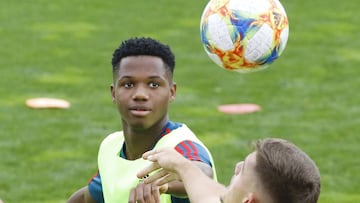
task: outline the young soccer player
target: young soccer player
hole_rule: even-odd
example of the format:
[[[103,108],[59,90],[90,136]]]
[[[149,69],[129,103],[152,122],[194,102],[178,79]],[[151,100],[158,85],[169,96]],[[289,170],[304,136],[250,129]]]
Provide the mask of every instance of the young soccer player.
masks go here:
[[[184,123],[175,122],[170,120],[168,114],[169,105],[176,97],[176,85],[173,79],[175,60],[174,55],[168,46],[154,39],[141,37],[129,39],[121,43],[120,47],[113,53],[112,63],[113,71],[113,82],[110,88],[113,101],[117,107],[121,117],[122,131],[116,132],[107,136],[101,144],[98,156],[98,173],[90,180],[89,184],[76,192],[69,198],[68,203],[93,202],[99,203],[106,202],[139,202],[153,202],[157,201],[173,203],[188,202],[183,184],[177,181],[170,182],[164,187],[160,187],[155,184],[145,184],[136,176],[136,172],[147,165],[148,161],[141,159],[142,154],[148,150],[166,147],[174,148],[177,152],[196,165],[206,176],[215,177],[215,170],[211,155],[204,145]]]
[[[320,175],[317,167],[310,157],[295,145],[287,141],[280,139],[268,138],[257,142],[255,151],[247,156],[245,160],[236,164],[234,175],[229,186],[226,187],[217,183],[206,176],[196,167],[189,161],[183,158],[171,149],[156,149],[145,153],[142,158],[155,162],[137,174],[141,177],[157,169],[162,168],[143,181],[146,183],[152,183],[156,182],[159,185],[175,180],[181,180],[184,184],[187,192],[192,203],[316,203],[320,193]]]

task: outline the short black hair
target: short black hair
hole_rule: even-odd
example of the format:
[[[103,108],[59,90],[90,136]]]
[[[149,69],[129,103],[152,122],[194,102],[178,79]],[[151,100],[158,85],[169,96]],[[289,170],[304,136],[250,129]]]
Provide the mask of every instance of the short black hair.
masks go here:
[[[170,71],[172,75],[175,67],[175,57],[169,46],[149,37],[135,37],[129,39],[122,42],[118,48],[114,51],[112,59],[112,64],[114,76],[117,70],[121,60],[125,57],[130,56],[140,56],[138,55],[155,56],[160,57],[166,65],[166,66]]]

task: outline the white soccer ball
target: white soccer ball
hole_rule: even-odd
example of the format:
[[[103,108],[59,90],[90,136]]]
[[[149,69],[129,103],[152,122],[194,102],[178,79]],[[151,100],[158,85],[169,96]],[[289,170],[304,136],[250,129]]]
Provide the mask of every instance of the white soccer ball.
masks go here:
[[[283,52],[287,43],[289,32],[289,25],[287,16],[285,10],[282,5],[278,0],[210,0],[203,12],[201,19],[200,26],[201,40],[205,50],[208,55],[216,64],[225,69],[242,73],[252,72],[266,68],[278,58]]]

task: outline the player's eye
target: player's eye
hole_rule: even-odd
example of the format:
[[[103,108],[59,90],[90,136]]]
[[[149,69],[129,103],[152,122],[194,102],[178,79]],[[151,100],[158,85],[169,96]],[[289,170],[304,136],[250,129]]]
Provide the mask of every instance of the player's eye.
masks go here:
[[[156,88],[160,86],[160,84],[156,82],[150,82],[149,85],[151,88]]]
[[[130,88],[134,87],[134,84],[130,82],[126,82],[121,85],[126,88]]]

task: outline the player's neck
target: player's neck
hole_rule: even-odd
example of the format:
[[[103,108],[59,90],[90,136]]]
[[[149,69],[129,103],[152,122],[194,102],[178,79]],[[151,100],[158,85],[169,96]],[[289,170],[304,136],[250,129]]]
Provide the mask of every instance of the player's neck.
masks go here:
[[[152,149],[152,146],[147,146],[143,145],[143,142],[141,142],[138,144],[130,143],[125,141],[125,151],[126,159],[131,160],[135,160],[141,158],[143,153]]]
[[[160,138],[160,135],[166,123],[167,122],[161,122],[161,124],[155,125],[149,128],[145,129],[140,129],[134,128],[124,127],[124,133],[126,149],[125,154],[126,152],[127,159],[132,160],[136,159],[141,158],[142,154],[147,151],[152,149]]]

